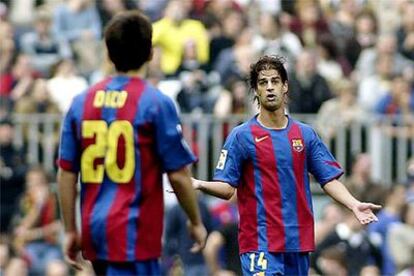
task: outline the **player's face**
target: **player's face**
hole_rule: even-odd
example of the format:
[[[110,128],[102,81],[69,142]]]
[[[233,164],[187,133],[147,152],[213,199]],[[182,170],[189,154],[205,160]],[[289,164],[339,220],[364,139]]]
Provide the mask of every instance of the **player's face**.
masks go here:
[[[258,75],[257,86],[256,93],[261,107],[271,112],[279,109],[284,106],[285,100],[286,95],[287,97],[288,85],[287,81],[283,83],[278,71],[274,69],[268,70],[262,70]]]

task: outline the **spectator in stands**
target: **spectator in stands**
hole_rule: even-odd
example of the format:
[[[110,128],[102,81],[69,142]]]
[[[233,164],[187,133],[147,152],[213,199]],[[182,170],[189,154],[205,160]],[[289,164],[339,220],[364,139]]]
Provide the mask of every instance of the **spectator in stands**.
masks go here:
[[[318,1],[311,0],[309,1],[295,1],[295,8],[297,17],[293,18],[290,27],[291,31],[298,35],[302,42],[305,48],[312,48],[318,45],[318,38],[322,35],[329,33],[329,26],[322,13],[319,6]]]
[[[392,185],[386,193],[385,205],[382,210],[377,214],[378,218],[378,222],[374,222],[368,226],[368,230],[370,234],[374,234],[380,237],[381,243],[382,264],[381,271],[381,275],[394,275],[396,271],[394,260],[390,254],[389,247],[387,243],[388,235],[390,227],[395,223],[401,222],[401,216],[400,218],[401,211],[404,206],[405,202],[406,190],[404,186],[400,185]]]
[[[371,156],[367,153],[358,153],[354,158],[352,165],[351,173],[345,182],[345,183],[352,194],[367,201],[372,200],[379,203],[379,204],[383,204],[385,192],[385,188],[373,182],[371,178],[372,168],[372,163]]]
[[[93,40],[97,40],[101,38],[101,25],[98,13],[96,8],[91,0],[68,0],[58,5],[54,11],[53,26],[53,30],[56,36],[71,43],[78,41],[93,39]]]
[[[253,48],[255,48],[257,52],[261,54],[272,55],[278,54],[284,56],[287,60],[287,64],[294,64],[298,55],[302,51],[302,47],[301,43],[299,39],[295,34],[288,30],[284,30],[281,23],[281,15],[279,14],[274,15],[270,13],[262,13],[259,18],[259,32],[253,37],[252,44]]]
[[[33,22],[35,17],[35,12],[38,7],[46,2],[45,0],[37,0],[33,1],[21,0],[14,0],[12,1],[4,1],[8,6],[8,18],[15,28],[17,38],[20,38],[21,35],[31,30],[33,26]]]
[[[396,273],[399,273],[405,270],[409,271],[414,272],[414,201],[407,203],[402,210],[401,215],[401,223],[393,225],[390,228],[387,242],[390,250],[390,254],[395,262],[396,268]]]
[[[9,97],[10,92],[13,86],[14,79],[10,69],[14,66],[15,58],[16,54],[17,56],[17,51],[14,39],[14,29],[12,25],[8,21],[0,19],[0,79],[0,97],[1,109],[0,117],[9,114],[12,108],[12,103]]]
[[[27,116],[40,114],[47,115],[57,115],[61,114],[59,106],[53,101],[47,86],[47,81],[44,79],[36,79],[30,91],[16,103],[14,110],[15,114],[22,114]],[[40,127],[38,130],[38,137],[39,161],[42,162],[45,160],[44,151],[50,149],[51,152],[56,151],[59,138],[59,124],[51,124],[51,128],[50,130]],[[26,147],[29,144],[33,134],[30,129],[32,124],[27,122],[22,124],[22,128],[25,147],[29,149],[30,145]],[[45,142],[47,143],[46,148],[44,148]]]
[[[247,114],[251,114],[257,111],[256,106],[252,105],[248,93],[248,88],[246,83],[243,79],[237,78],[231,78],[223,88],[220,93],[214,106],[213,114],[216,116],[221,118],[229,115],[236,114],[241,114],[239,115]]]
[[[15,106],[15,112],[22,114],[59,114],[60,112],[59,106],[55,103],[51,97],[50,93],[47,86],[47,79],[38,79],[35,80],[31,90],[18,101]]]
[[[378,57],[386,55],[392,57],[394,73],[398,74],[403,73],[407,70],[409,70],[414,66],[413,62],[406,58],[397,51],[397,41],[396,36],[392,33],[387,34],[383,34],[378,37],[375,47],[366,49],[362,51],[358,59],[356,66],[356,70],[354,73],[355,77],[359,80],[363,79],[374,74],[375,72],[375,63]]]
[[[51,30],[51,22],[52,18],[50,12],[44,9],[39,9],[36,13],[34,24],[34,31],[24,34],[21,38],[20,44],[22,52],[26,54],[30,57],[30,61],[34,69],[39,72],[45,77],[49,77],[51,67],[62,58],[71,58],[71,52],[69,44],[65,41],[61,39],[59,40]]]
[[[221,83],[224,84],[232,78],[247,78],[250,66],[250,65],[255,59],[258,53],[251,47],[252,37],[253,33],[251,28],[244,28],[237,38],[236,42],[233,46],[222,51],[218,57],[216,63],[212,69],[218,72],[221,78]]]
[[[208,48],[209,43],[206,29],[200,21],[187,18],[190,7],[188,5],[189,2],[183,2],[176,0],[171,0],[168,4],[165,10],[165,14],[163,18],[153,24],[153,45],[161,49],[161,68],[164,74],[169,75],[175,74],[182,61],[185,45],[187,42],[192,41],[196,45],[197,59],[202,65],[208,62]]]
[[[183,268],[184,275],[207,275],[207,269],[204,258],[201,252],[197,253],[191,253],[190,250],[194,242],[191,238],[187,226],[187,218],[183,210],[182,211],[178,202],[166,213],[165,234],[164,238],[165,242],[164,247],[164,253],[166,257],[171,259],[176,256],[180,258],[183,265],[182,270]],[[198,203],[200,210],[202,220],[208,233],[212,231],[213,224],[211,215],[208,209],[207,203],[204,198],[199,196],[198,199]]]
[[[346,59],[339,52],[333,37],[330,35],[324,35],[320,37],[318,47],[317,45],[318,53],[318,57],[317,66],[318,72],[322,77],[326,79],[331,88],[339,81],[345,76],[349,76],[351,69],[350,65]]]
[[[13,64],[13,59],[16,54],[16,47],[14,39],[14,29],[11,23],[5,20],[0,20],[0,39],[3,43],[0,43],[0,65],[1,83],[0,87],[1,95],[6,93],[5,89],[8,85],[4,82],[9,82],[5,78],[5,73],[9,71]]]
[[[132,0],[104,0],[102,1],[96,1],[97,8],[101,22],[102,29],[103,28],[104,28],[114,15],[127,10],[136,9],[137,7],[137,3]]]
[[[413,17],[414,11],[414,2],[409,2],[405,7],[402,18],[402,23],[400,27],[397,32],[398,49],[404,56],[414,62],[414,15]]]
[[[383,125],[383,132],[393,137],[413,137],[414,133],[414,122],[412,116],[414,113],[414,91],[412,88],[410,83],[402,75],[397,75],[393,77],[390,92],[379,100],[375,110],[377,114],[386,115],[398,115],[394,118],[391,118],[393,125],[387,124]]]
[[[315,52],[309,49],[305,49],[298,57],[296,64],[296,69],[289,79],[289,111],[292,113],[317,113],[322,103],[331,98],[332,96],[331,92],[326,81],[322,76],[318,74],[316,66],[317,62]]]
[[[324,263],[320,261],[321,255],[327,255],[322,252],[330,248],[335,247],[341,251],[344,256],[345,268],[349,275],[360,275],[362,268],[369,266],[379,266],[381,262],[381,257],[379,249],[374,238],[367,233],[363,225],[360,224],[355,218],[352,213],[347,210],[344,210],[344,218],[343,222],[339,223],[332,232],[327,235],[325,239],[321,241],[317,246],[313,257],[311,254],[311,263],[318,273],[322,272],[324,268],[320,265]]]
[[[10,107],[13,107],[14,104],[30,91],[35,80],[38,76],[38,74],[31,65],[30,58],[27,54],[19,54],[16,58],[15,62],[11,70],[6,77],[10,79],[7,83],[8,87],[3,88],[6,92],[4,96],[5,100],[10,102]]]
[[[376,43],[378,30],[377,23],[377,19],[374,13],[368,10],[364,10],[359,13],[356,17],[354,27],[353,36],[346,41],[346,45],[343,53],[347,58],[353,69],[356,64],[360,54],[364,50],[373,47]]]
[[[29,272],[34,275],[39,275],[44,274],[48,263],[54,260],[63,260],[63,258],[58,241],[58,235],[61,229],[61,226],[58,215],[58,204],[56,196],[50,189],[47,175],[43,168],[35,166],[29,169],[26,175],[26,189],[20,202],[20,207],[16,213],[17,224],[14,230],[14,246],[23,258],[27,259],[29,266]]]
[[[345,54],[346,42],[351,39],[354,35],[354,25],[356,21],[356,16],[360,9],[360,4],[353,0],[346,0],[338,2],[338,7],[333,16],[329,21],[329,29],[332,34],[335,43],[339,53]]]
[[[68,0],[57,6],[54,11],[53,26],[53,31],[57,37],[70,43],[79,72],[84,75],[87,76],[95,69],[99,66],[99,62],[101,58],[101,52],[102,46],[100,42],[102,29],[100,19],[93,0]]]
[[[349,275],[348,272],[345,253],[341,246],[342,245],[333,245],[321,251],[318,261],[319,268],[323,275],[330,276],[345,276]],[[311,275],[318,273],[315,272]],[[362,275],[362,273],[359,274]]]
[[[66,113],[71,103],[73,98],[87,88],[88,83],[85,79],[77,74],[76,68],[71,59],[65,59],[60,61],[56,64],[52,74],[52,78],[47,81],[47,85],[50,92],[50,95],[53,101],[58,104],[61,113]]]
[[[338,223],[342,222],[344,217],[343,210],[336,203],[330,202],[323,206],[321,219],[315,222],[315,244],[317,245],[326,238],[326,236],[332,232],[335,228]]]
[[[23,151],[13,145],[14,133],[14,127],[12,121],[6,118],[0,119],[0,200],[0,233],[5,234],[9,233],[10,229],[9,230],[10,223],[13,213],[15,210],[18,197],[24,192],[24,178],[26,171],[26,166],[24,158],[25,157]]]
[[[222,21],[213,15],[211,15],[215,18],[211,20],[217,20],[219,25],[218,34],[212,35],[209,48],[210,57],[209,58],[209,67],[211,68],[217,63],[217,59],[222,51],[231,47],[235,44],[237,38],[242,32],[242,30],[246,27],[247,23],[246,16],[238,10],[228,9],[222,19]]]
[[[318,112],[315,124],[318,131],[322,138],[329,140],[336,136],[338,130],[349,129],[353,124],[361,121],[365,114],[360,106],[356,101],[356,90],[355,85],[351,80],[343,79],[336,81],[334,90],[336,95],[337,96],[324,102],[323,102]],[[331,119],[336,116],[336,121]]]
[[[381,98],[387,94],[391,87],[391,81],[394,70],[394,66],[393,57],[390,55],[381,55],[376,58],[375,65],[375,73],[362,79],[361,80],[358,91],[358,102],[365,111],[369,112],[373,112],[378,103]]]
[[[381,98],[377,106],[376,107],[376,111],[381,114],[400,114],[402,115],[407,114],[407,115],[414,112],[414,93],[411,83],[407,80],[401,75],[395,75],[392,79],[391,88],[388,94]]]

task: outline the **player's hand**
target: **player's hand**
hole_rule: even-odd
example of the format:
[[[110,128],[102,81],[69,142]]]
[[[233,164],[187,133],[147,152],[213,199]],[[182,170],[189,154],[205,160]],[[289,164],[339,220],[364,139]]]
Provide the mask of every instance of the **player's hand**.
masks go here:
[[[366,225],[364,224],[368,224],[372,222],[378,221],[378,219],[373,212],[374,210],[378,210],[383,207],[382,206],[371,203],[367,203],[361,202],[359,204],[355,205],[352,209],[352,211],[361,224]]]
[[[82,270],[81,265],[78,261],[78,257],[80,253],[81,245],[79,235],[75,232],[66,232],[65,235],[63,248],[65,257],[65,261],[75,269],[78,270]]]
[[[205,246],[207,236],[207,232],[203,224],[202,223],[198,224],[193,224],[189,221],[188,220],[187,225],[191,237],[196,241],[190,250],[192,253],[196,253],[201,251]]]

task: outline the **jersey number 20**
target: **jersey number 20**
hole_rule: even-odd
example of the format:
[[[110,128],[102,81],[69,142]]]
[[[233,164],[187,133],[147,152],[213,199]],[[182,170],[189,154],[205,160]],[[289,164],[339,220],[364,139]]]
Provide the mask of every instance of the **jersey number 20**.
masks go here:
[[[118,184],[126,184],[132,179],[135,169],[135,164],[133,127],[130,122],[125,120],[115,121],[109,125],[104,120],[87,120],[82,122],[82,137],[87,139],[95,137],[95,143],[86,147],[81,156],[81,177],[83,183],[102,183],[105,171],[109,179]],[[117,158],[118,144],[122,135],[125,147],[124,146],[125,161],[124,165],[121,169],[117,163]],[[96,159],[103,158],[105,163],[94,165]]]

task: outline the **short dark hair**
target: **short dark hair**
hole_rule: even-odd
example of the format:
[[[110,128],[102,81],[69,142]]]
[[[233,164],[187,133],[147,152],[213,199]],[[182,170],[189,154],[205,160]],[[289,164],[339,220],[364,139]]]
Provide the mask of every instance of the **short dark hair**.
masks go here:
[[[147,16],[136,10],[123,12],[115,16],[106,26],[104,35],[109,57],[114,64],[117,71],[124,72],[140,69],[150,58],[152,49],[152,26]]]
[[[285,60],[284,58],[280,56],[276,56],[272,55],[272,56],[265,55],[260,58],[257,62],[251,65],[250,69],[249,80],[250,88],[254,90],[257,88],[257,84],[258,78],[259,73],[264,70],[268,70],[272,69],[276,70],[279,74],[283,83],[287,82],[288,81],[288,77],[287,72],[284,66]]]

